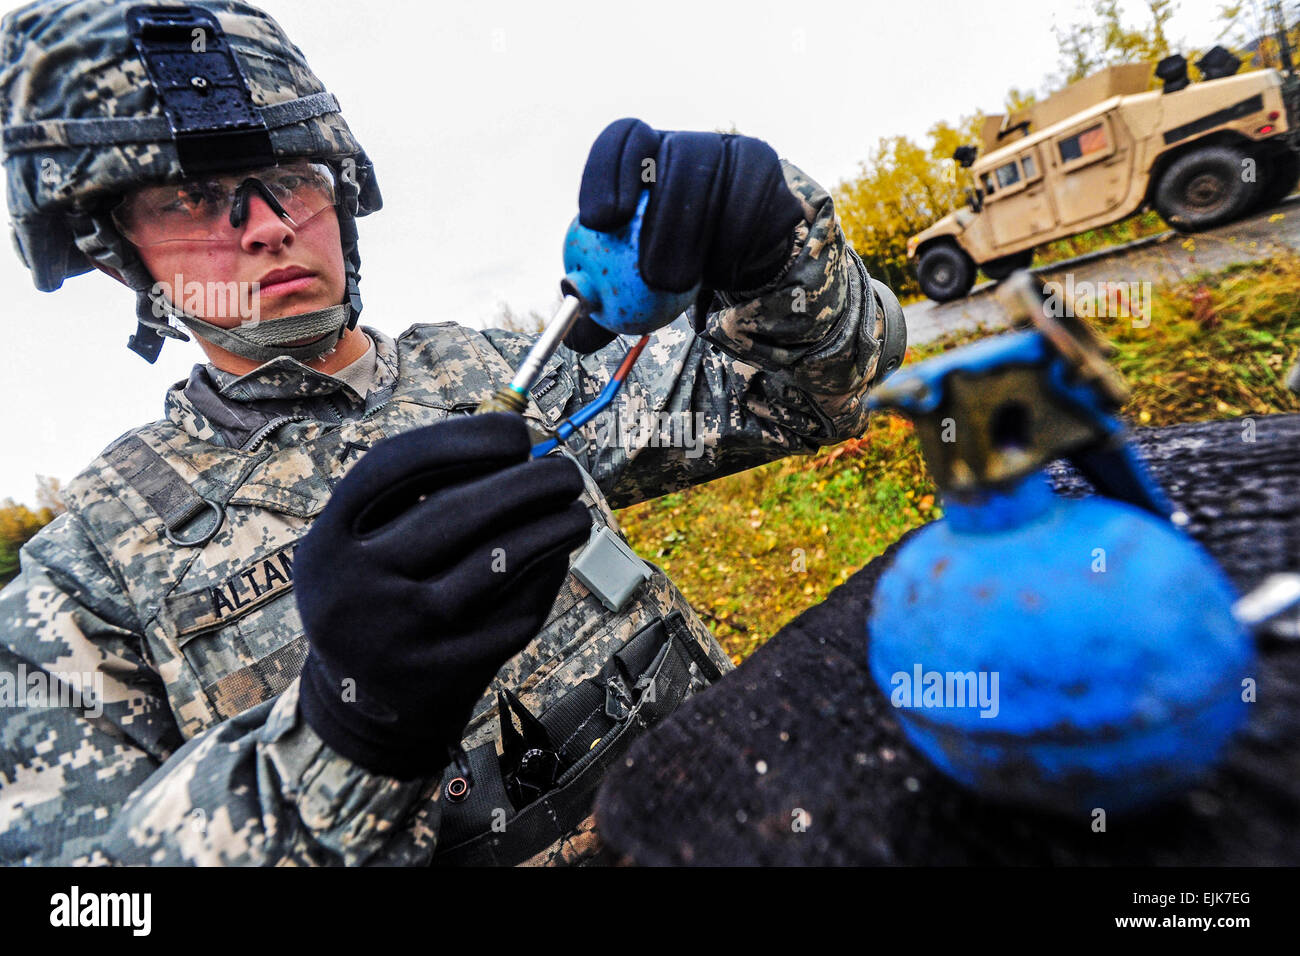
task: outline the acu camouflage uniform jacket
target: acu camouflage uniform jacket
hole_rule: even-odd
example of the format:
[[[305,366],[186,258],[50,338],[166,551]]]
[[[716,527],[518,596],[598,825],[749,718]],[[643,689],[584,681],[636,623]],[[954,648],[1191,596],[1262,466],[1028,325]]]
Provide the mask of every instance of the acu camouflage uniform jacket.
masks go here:
[[[299,717],[296,677],[307,650],[292,592],[293,549],[352,462],[383,437],[469,411],[508,379],[532,340],[524,334],[439,323],[415,326],[394,341],[377,332],[377,377],[367,397],[285,358],[235,380],[197,366],[188,384],[169,390],[164,420],[125,434],[67,488],[68,510],[24,547],[21,574],[0,596],[0,672],[97,684],[98,699],[0,708],[0,861],[7,863],[428,864],[447,827],[442,780],[401,781],[370,773],[331,751]],[[827,193],[788,163],[786,179],[805,206],[793,253],[783,273],[762,290],[726,298],[698,336],[683,318],[656,334],[618,399],[625,418],[649,412],[702,422],[702,454],[656,441],[629,447],[597,439],[599,418],[568,443],[587,475],[585,498],[596,522],[618,529],[610,509],[860,434],[865,426],[864,398],[880,353],[884,316],[864,268],[843,237]],[[570,573],[541,633],[497,675],[466,729],[465,749],[497,746],[496,690],[508,687],[536,715],[608,665],[613,654],[654,621],[675,617],[679,700],[731,664],[664,572],[650,564],[651,577],[619,612],[611,612]],[[562,348],[534,389],[529,415],[550,427],[600,393],[622,356],[616,346],[585,357]],[[167,508],[198,500],[200,517],[169,534]],[[535,859],[544,862],[583,854],[568,832]],[[172,542],[200,538],[218,511],[225,517],[215,535],[197,547]]]

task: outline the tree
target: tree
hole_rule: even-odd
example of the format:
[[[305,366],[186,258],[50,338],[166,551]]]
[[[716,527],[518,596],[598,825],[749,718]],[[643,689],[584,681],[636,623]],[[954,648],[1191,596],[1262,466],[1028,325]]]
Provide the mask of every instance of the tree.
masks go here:
[[[1107,66],[1124,63],[1157,62],[1170,54],[1173,47],[1166,31],[1167,24],[1177,10],[1173,0],[1145,0],[1150,23],[1146,28],[1131,28],[1123,22],[1118,0],[1093,0],[1092,17],[1085,22],[1073,24],[1063,31],[1053,28],[1064,64],[1055,81],[1054,88],[1059,89]]]
[[[961,203],[966,180],[951,157],[956,146],[977,141],[983,116],[979,114],[963,118],[956,126],[940,121],[928,130],[929,145],[923,147],[902,136],[881,138],[865,163],[861,163],[858,177],[838,185],[832,193],[843,231],[871,274],[903,296],[919,292],[906,256],[906,240]]]
[[[6,584],[16,575],[19,568],[19,550],[28,540],[53,519],[54,515],[49,508],[40,508],[34,511],[7,498],[0,506],[0,585]]]
[[[547,322],[547,318],[535,310],[531,310],[525,315],[517,314],[508,303],[500,302],[497,316],[488,327],[528,333],[537,333],[544,330]]]
[[[1008,114],[1022,110],[1034,105],[1039,99],[1033,91],[1023,91],[1016,87],[1012,87],[1004,99],[1004,111]]]
[[[16,575],[19,568],[19,549],[42,528],[66,510],[59,481],[51,477],[37,475],[37,508],[33,510],[10,499],[0,502],[0,586],[6,584]]]
[[[47,510],[54,516],[63,513],[66,509],[61,482],[57,478],[37,474],[36,479],[37,484],[36,501],[40,509]]]
[[[1300,14],[1300,4],[1281,4],[1267,0],[1262,4],[1257,2],[1220,5],[1218,19],[1222,27],[1215,41],[1226,46],[1246,64],[1245,69],[1258,68],[1281,68],[1282,64],[1277,35],[1279,17],[1286,25],[1293,56],[1300,41],[1300,29],[1293,25]]]

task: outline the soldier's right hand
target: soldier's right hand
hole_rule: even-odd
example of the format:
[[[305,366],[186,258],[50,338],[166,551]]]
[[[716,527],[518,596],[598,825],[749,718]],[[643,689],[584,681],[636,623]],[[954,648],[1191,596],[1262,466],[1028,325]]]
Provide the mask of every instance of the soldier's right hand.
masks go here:
[[[310,646],[300,681],[300,708],[309,725],[335,750],[371,771],[405,779],[437,775],[448,762],[448,748],[458,744],[475,704],[499,668],[538,634],[567,574],[570,552],[588,540],[592,518],[579,498],[583,485],[578,465],[559,455],[531,461],[529,434],[519,415],[499,413],[454,418],[378,442],[338,485],[331,500],[302,541],[295,556],[295,594]]]

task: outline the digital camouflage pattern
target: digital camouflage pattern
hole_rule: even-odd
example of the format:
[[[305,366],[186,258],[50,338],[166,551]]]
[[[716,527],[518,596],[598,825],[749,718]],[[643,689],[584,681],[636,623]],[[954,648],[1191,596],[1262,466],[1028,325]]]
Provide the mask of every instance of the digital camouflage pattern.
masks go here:
[[[428,864],[438,841],[440,779],[403,782],[367,772],[327,748],[297,714],[297,674],[307,649],[292,592],[293,548],[353,463],[382,438],[471,410],[509,378],[533,336],[442,323],[414,326],[394,341],[371,329],[378,351],[377,375],[366,397],[285,357],[237,379],[204,367],[167,395],[164,420],[123,435],[108,451],[134,436],[225,514],[219,531],[201,548],[170,543],[163,522],[121,472],[102,455],[67,488],[68,511],[23,548],[21,575],[0,595],[0,671],[101,675],[103,707],[35,706],[0,708],[0,863]],[[766,288],[729,297],[697,336],[684,317],[656,334],[618,397],[616,415],[699,416],[702,453],[641,442],[630,448],[603,441],[599,417],[570,442],[571,453],[587,472],[586,499],[595,521],[618,529],[613,508],[860,434],[866,423],[865,395],[875,376],[884,319],[862,263],[846,244],[827,193],[788,163],[784,173],[806,212],[787,268]],[[701,648],[724,671],[731,663],[662,570],[655,573],[621,612],[610,612],[570,574],[537,639],[500,670],[465,729],[465,749],[497,737],[496,689],[509,688],[536,714],[599,668],[630,635],[657,618],[680,609]],[[561,348],[534,389],[528,415],[539,428],[552,427],[600,392],[623,356],[617,344],[586,357]],[[595,841],[588,824],[532,862],[570,862],[585,856]]]

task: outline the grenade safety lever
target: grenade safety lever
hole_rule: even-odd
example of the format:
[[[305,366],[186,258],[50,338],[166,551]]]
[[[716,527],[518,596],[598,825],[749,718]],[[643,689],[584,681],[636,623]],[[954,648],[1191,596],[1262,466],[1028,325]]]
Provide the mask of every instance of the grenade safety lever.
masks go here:
[[[992,338],[950,352],[898,374],[892,382],[874,391],[869,407],[897,409],[914,420],[927,462],[940,489],[958,497],[977,488],[1015,483],[1059,458],[1068,458],[1099,492],[1179,523],[1183,521],[1125,441],[1125,428],[1115,413],[1130,395],[1123,381],[1106,361],[1106,348],[1087,325],[1075,318],[1049,316],[1044,296],[1028,272],[1016,272],[998,288],[998,296],[1013,326],[1027,330]]]

